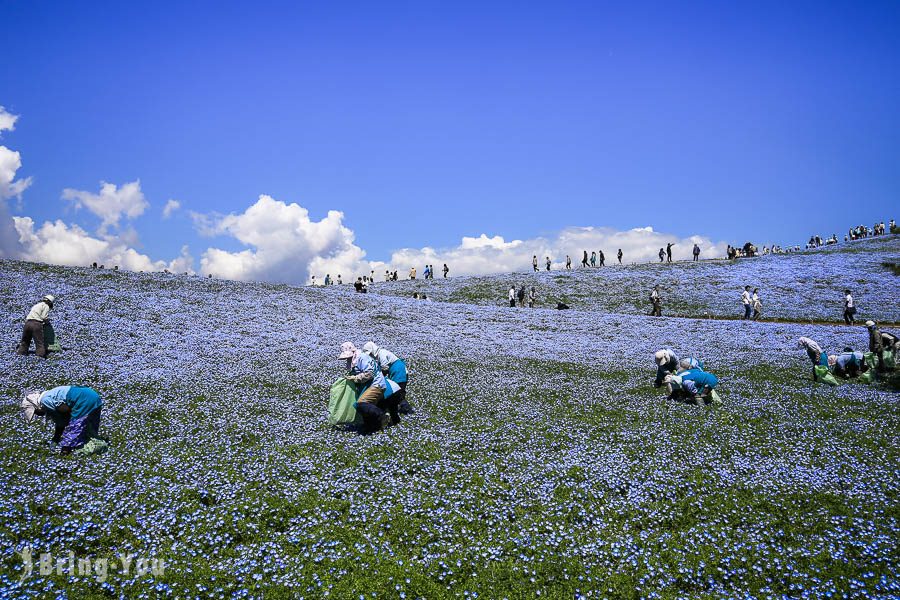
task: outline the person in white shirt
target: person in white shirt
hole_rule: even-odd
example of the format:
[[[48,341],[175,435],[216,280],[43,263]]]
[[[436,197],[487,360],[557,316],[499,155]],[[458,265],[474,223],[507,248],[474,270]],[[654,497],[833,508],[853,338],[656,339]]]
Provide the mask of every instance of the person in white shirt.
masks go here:
[[[745,286],[745,290],[741,295],[741,300],[744,307],[744,314],[741,320],[746,320],[751,318],[752,299],[749,286]]]
[[[45,323],[49,323],[49,313],[52,308],[55,297],[48,294],[43,297],[41,301],[33,306],[27,315],[20,344],[16,352],[21,355],[27,355],[33,338],[35,347],[35,355],[46,359],[48,351],[44,341],[44,327]]]
[[[752,296],[752,303],[753,311],[752,320],[757,320],[761,315],[762,304],[758,292],[758,288],[754,288]]]
[[[516,303],[516,290],[514,285],[510,287],[508,294],[508,298],[510,306],[511,307],[515,307]]]
[[[845,296],[845,308],[843,316],[846,324],[853,324],[855,320],[856,309],[854,304],[854,300],[851,294],[850,290],[844,290]]]

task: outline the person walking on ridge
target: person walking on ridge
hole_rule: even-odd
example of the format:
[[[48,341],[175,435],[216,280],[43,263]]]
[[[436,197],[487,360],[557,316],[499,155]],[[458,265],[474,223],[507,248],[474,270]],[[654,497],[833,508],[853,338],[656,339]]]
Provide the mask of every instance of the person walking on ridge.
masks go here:
[[[845,298],[845,307],[843,316],[846,324],[854,324],[856,311],[854,300],[851,293],[849,289],[844,290]]]
[[[747,320],[751,318],[752,299],[750,290],[750,286],[746,286],[741,296],[741,301],[743,305],[744,309],[744,314],[741,320]]]

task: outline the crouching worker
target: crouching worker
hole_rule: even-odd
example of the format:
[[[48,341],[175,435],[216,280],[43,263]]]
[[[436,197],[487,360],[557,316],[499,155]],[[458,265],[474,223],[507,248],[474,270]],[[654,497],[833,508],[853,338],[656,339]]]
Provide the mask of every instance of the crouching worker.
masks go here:
[[[341,351],[338,358],[346,360],[348,374],[344,377],[349,381],[355,384],[357,391],[356,409],[363,420],[363,433],[372,433],[379,430],[382,426],[385,413],[379,405],[384,399],[386,386],[386,382],[375,360],[355,347],[352,342],[344,342],[341,346]]]
[[[718,383],[718,379],[713,374],[697,369],[693,369],[677,375],[667,374],[665,378],[669,400],[681,400],[696,404],[699,400],[703,400],[706,404],[719,402],[714,390]]]
[[[370,341],[363,345],[363,351],[376,360],[383,374],[387,379],[396,383],[401,389],[389,398],[395,401],[399,414],[412,414],[413,410],[408,402],[406,395],[406,389],[408,381],[408,374],[405,361],[401,359],[389,350],[379,347],[374,342]],[[395,417],[392,412],[392,419]]]
[[[815,341],[807,337],[801,337],[798,341],[798,347],[805,349],[813,367],[813,380],[818,381],[818,376],[816,372],[816,367],[829,366],[827,355]]]
[[[679,360],[677,355],[670,349],[661,349],[654,354],[657,367],[657,375],[653,386],[658,388],[662,386],[664,379],[667,374],[673,374],[677,371]]]
[[[90,387],[70,386],[60,386],[44,392],[33,392],[26,395],[22,403],[22,408],[26,422],[31,422],[35,416],[45,416],[56,424],[52,441],[60,446],[61,454],[67,454],[82,447],[96,437],[99,430],[103,402],[99,394]]]
[[[861,373],[867,370],[863,353],[859,351],[853,351],[852,348],[846,347],[840,355],[828,357],[828,365],[833,368],[834,375],[847,379],[858,377]]]
[[[27,315],[23,330],[21,341],[17,350],[18,354],[27,356],[32,339],[34,340],[36,355],[43,358],[47,357],[48,352],[44,337],[44,326],[49,322],[48,318],[55,299],[53,295],[45,295],[42,300],[33,306]]]
[[[716,399],[714,391],[718,383],[717,377],[713,374],[697,368],[678,373],[682,381],[682,386],[692,395],[694,399],[703,399],[705,403],[709,403]]]

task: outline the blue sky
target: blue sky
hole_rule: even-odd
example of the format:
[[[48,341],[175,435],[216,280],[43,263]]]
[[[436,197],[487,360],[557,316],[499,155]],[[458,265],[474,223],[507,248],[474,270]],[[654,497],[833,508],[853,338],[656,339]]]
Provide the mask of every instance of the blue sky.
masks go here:
[[[262,194],[304,207],[315,222],[337,209],[369,259],[388,261],[397,248],[456,247],[463,236],[502,236],[505,240],[547,238],[568,227],[653,228],[683,239],[697,234],[713,241],[800,243],[811,233],[843,235],[851,224],[896,218],[900,173],[900,2],[834,3],[480,3],[131,3],[0,2],[5,57],[0,104],[19,120],[0,142],[22,156],[18,176],[34,178],[18,202],[10,199],[10,212],[41,222],[58,218],[92,232],[100,225],[97,216],[60,198],[65,188],[97,193],[102,180],[119,186],[138,179],[149,208],[129,225],[139,237],[139,251],[168,261],[187,243],[197,259],[208,245],[233,252],[246,247],[231,231],[203,238],[188,213],[242,214]],[[168,199],[177,199],[183,208],[164,220],[159,213]]]

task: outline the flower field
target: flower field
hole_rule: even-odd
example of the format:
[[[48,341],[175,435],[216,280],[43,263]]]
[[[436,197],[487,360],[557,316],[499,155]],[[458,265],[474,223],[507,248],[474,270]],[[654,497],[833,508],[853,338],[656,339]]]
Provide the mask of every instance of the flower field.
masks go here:
[[[504,276],[470,277],[395,282],[387,286],[380,282],[375,284],[374,292],[410,296],[415,292],[423,292],[435,300],[497,306],[504,304],[510,285],[536,287],[539,305],[551,307],[560,301],[578,309],[631,314],[646,314],[650,312],[649,294],[654,285],[660,284],[664,315],[696,317],[739,317],[743,311],[739,297],[745,285],[760,289],[764,317],[790,320],[842,322],[843,289],[851,289],[864,322],[870,316],[894,323],[900,322],[900,306],[895,279],[887,276],[900,265],[900,235],[869,238],[789,255],[771,255],[733,261],[713,260],[667,264],[654,263],[618,265],[608,259],[606,267],[580,269],[575,260],[572,271],[526,272]]]
[[[881,263],[898,261],[898,242],[890,238],[800,255],[663,267],[648,265],[594,271],[375,284],[365,296],[348,287],[312,288],[240,283],[171,275],[99,271],[0,261],[0,393],[0,598],[746,598],[895,597],[900,596],[898,394],[889,387],[849,383],[833,388],[812,384],[807,358],[795,341],[804,334],[830,350],[847,345],[866,349],[865,327],[643,317],[645,289],[662,277],[672,305],[716,315],[734,315],[743,283],[760,288],[767,308],[785,318],[838,320],[843,286],[855,289],[861,317],[899,321],[896,275]],[[329,428],[325,421],[329,385],[340,375],[339,343],[371,339],[409,360],[410,401],[417,410],[398,426],[368,437]],[[61,458],[50,449],[48,425],[23,425],[18,406],[23,391],[65,384],[91,385],[105,398],[101,432],[111,439],[107,454]],[[654,386],[652,353],[662,346],[702,358],[719,379],[723,406],[714,408],[667,402]],[[26,573],[20,553],[26,548],[63,557],[113,558],[124,554],[163,560],[162,572]],[[46,292],[59,298],[51,317],[65,350],[46,360],[14,354],[26,310]],[[573,311],[500,307],[511,280],[544,285],[540,298],[572,301]],[[426,303],[406,297],[417,289],[449,302]]]

